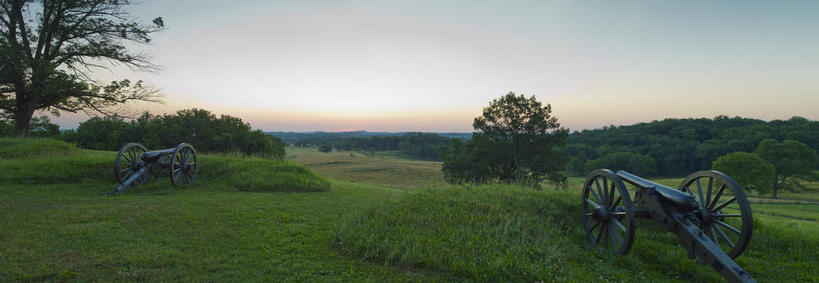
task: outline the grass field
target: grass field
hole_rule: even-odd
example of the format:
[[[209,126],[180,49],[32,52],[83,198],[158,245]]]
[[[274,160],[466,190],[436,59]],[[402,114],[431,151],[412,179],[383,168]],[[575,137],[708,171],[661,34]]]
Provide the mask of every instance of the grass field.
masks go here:
[[[405,189],[421,188],[446,185],[440,169],[441,162],[409,160],[395,157],[394,153],[373,153],[369,154],[358,152],[337,152],[323,153],[314,148],[287,147],[288,159],[292,161],[309,167],[314,171],[332,178]]]
[[[288,149],[289,160],[313,169],[286,162],[218,156],[203,156],[196,186],[173,188],[165,175],[114,198],[101,196],[116,187],[111,171],[115,153],[83,150],[60,144],[65,149],[42,149],[54,142],[16,144],[12,152],[8,141],[0,141],[0,282],[53,280],[86,281],[425,281],[720,281],[720,277],[709,268],[688,260],[673,234],[665,233],[648,221],[640,222],[634,249],[628,256],[610,256],[587,246],[578,219],[580,178],[571,178],[571,189],[534,191],[508,186],[450,186],[442,182],[438,163],[397,159],[386,154],[367,155],[347,152],[320,153],[314,149]],[[750,248],[737,261],[759,281],[790,282],[817,281],[817,212],[814,205],[753,204],[757,226]],[[680,180],[670,179],[662,181],[675,184]]]

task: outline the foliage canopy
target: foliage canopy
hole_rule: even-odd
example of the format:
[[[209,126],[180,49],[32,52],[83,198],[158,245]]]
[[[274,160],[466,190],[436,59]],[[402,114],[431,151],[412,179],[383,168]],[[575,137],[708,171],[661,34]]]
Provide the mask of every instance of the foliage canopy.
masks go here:
[[[463,182],[482,182],[494,179],[504,182],[524,183],[537,186],[544,179],[557,184],[564,184],[567,178],[563,173],[568,158],[556,148],[562,146],[568,134],[568,130],[560,127],[556,117],[551,115],[551,105],[544,105],[533,96],[527,98],[523,95],[517,95],[512,91],[504,96],[491,102],[488,107],[484,108],[481,116],[475,118],[473,127],[476,131],[471,140],[463,144],[459,142],[453,142],[449,150],[442,154],[444,160],[443,171],[448,181],[456,183]]]
[[[164,25],[163,18],[155,18],[150,25],[143,24],[133,18],[124,9],[132,3],[127,0],[114,1],[106,0],[55,0],[51,1],[11,0],[0,0],[0,110],[4,115],[15,120],[15,137],[27,137],[29,133],[29,124],[35,111],[46,110],[56,114],[62,111],[72,112],[83,111],[110,115],[118,112],[117,106],[129,101],[159,101],[155,90],[139,81],[122,80],[103,85],[92,78],[93,69],[121,65],[135,70],[152,71],[158,68],[149,61],[149,55],[127,50],[126,43],[149,44],[151,34],[162,29]]]
[[[765,139],[760,142],[756,152],[761,157],[774,165],[773,188],[773,197],[777,198],[777,193],[781,188],[790,191],[797,191],[806,188],[795,180],[795,178],[810,179],[816,179],[817,177],[813,171],[819,164],[819,159],[816,152],[803,143],[792,140],[786,140],[782,142],[778,142],[772,139]]]
[[[147,113],[129,122],[117,116],[101,117],[94,117],[80,124],[76,131],[68,131],[65,135],[65,139],[76,143],[83,148],[105,150],[117,150],[123,145],[129,142],[139,142],[151,149],[172,148],[182,142],[187,142],[193,144],[199,152],[239,152],[250,155],[280,159],[285,158],[284,144],[278,139],[266,134],[259,130],[252,130],[249,124],[244,122],[239,118],[226,115],[216,116],[207,110],[194,108],[179,111],[171,115],[154,116]]]
[[[567,145],[563,148],[567,155],[571,157],[568,167],[569,174],[576,176],[586,176],[586,163],[615,152],[629,152],[650,156],[655,162],[657,175],[666,176],[684,176],[693,172],[710,168],[713,161],[719,157],[736,151],[753,152],[763,139],[770,138],[781,141],[791,139],[805,144],[815,151],[819,149],[819,121],[813,121],[800,117],[795,117],[785,120],[764,121],[755,119],[736,117],[718,116],[712,119],[705,118],[689,119],[667,119],[624,126],[609,126],[599,129],[576,131],[570,134],[566,141]]]
[[[722,172],[732,177],[743,189],[755,191],[759,193],[767,193],[772,190],[774,177],[774,166],[758,155],[753,153],[741,152],[735,152],[717,158],[712,164],[712,169]]]

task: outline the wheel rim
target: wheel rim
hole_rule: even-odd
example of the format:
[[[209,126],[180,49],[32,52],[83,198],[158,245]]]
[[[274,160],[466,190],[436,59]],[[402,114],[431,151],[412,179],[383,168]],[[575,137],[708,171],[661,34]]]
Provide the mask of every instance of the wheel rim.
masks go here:
[[[739,256],[746,248],[751,238],[753,221],[750,206],[744,193],[737,183],[731,178],[721,172],[713,171],[700,171],[690,175],[681,183],[679,190],[694,196],[701,208],[695,222],[699,227],[711,240],[719,245],[722,250],[732,258]]]
[[[170,174],[172,183],[174,186],[189,185],[193,184],[198,168],[198,162],[195,149],[190,144],[183,143],[176,148],[172,157],[172,166],[170,166]]]
[[[129,143],[122,147],[117,155],[114,168],[117,181],[121,184],[124,182],[145,165],[141,158],[143,154],[147,151],[145,147],[137,143]]]
[[[584,185],[582,197],[583,217],[584,226],[588,241],[594,245],[598,246],[614,254],[624,254],[628,253],[632,245],[634,237],[634,211],[630,196],[623,182],[611,171],[607,169],[599,169],[592,172],[587,179]]]

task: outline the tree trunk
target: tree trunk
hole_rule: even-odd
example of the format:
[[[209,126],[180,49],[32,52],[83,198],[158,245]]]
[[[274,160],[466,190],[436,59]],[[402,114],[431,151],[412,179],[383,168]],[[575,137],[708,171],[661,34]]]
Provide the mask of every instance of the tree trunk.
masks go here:
[[[772,190],[772,196],[775,200],[777,198],[777,194],[779,187],[779,176],[777,175],[775,175],[775,179]]]
[[[17,138],[25,138],[29,137],[30,123],[34,113],[33,109],[29,111],[24,109],[20,109],[14,116],[15,120],[15,125],[14,136]]]

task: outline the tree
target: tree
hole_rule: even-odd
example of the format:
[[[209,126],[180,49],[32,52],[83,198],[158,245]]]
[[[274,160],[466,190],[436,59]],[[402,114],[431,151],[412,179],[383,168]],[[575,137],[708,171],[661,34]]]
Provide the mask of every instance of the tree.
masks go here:
[[[129,142],[140,141],[134,137],[130,136],[128,132],[129,128],[129,124],[120,117],[116,116],[107,116],[105,117],[93,117],[79,124],[74,135],[73,133],[71,139],[76,139],[77,144],[82,148],[102,150],[110,150],[114,151],[118,150],[125,144]]]
[[[34,137],[44,138],[55,137],[59,137],[60,133],[59,125],[51,123],[50,119],[47,116],[33,117],[30,124],[30,135]]]
[[[792,140],[786,140],[780,143],[772,139],[765,139],[760,142],[756,152],[759,156],[773,164],[775,170],[773,181],[773,198],[777,198],[777,194],[780,189],[784,189],[790,191],[796,191],[806,188],[796,180],[797,178],[808,179],[816,179],[817,177],[813,171],[819,163],[819,159],[816,152],[803,143]]]
[[[762,158],[757,154],[744,152],[735,152],[717,158],[712,164],[711,169],[720,171],[730,176],[746,190],[752,190],[761,193],[767,193],[772,190],[775,171],[774,165]]]
[[[74,112],[81,111],[110,115],[121,111],[117,106],[129,101],[158,101],[159,97],[154,89],[138,81],[134,83],[126,79],[105,84],[96,81],[90,76],[94,69],[102,68],[107,69],[114,65],[126,66],[133,70],[152,71],[157,69],[146,54],[130,52],[125,48],[125,42],[144,44],[150,43],[150,34],[161,30],[164,25],[162,18],[155,18],[150,25],[145,25],[132,18],[124,9],[132,3],[126,0],[0,0],[0,109],[3,115],[15,120],[14,136],[28,137],[31,119],[36,110],[46,110],[58,115],[60,111]]]
[[[68,131],[62,136],[65,140],[75,142],[83,148],[107,150],[117,150],[127,142],[138,142],[150,149],[174,148],[181,142],[192,143],[200,153],[214,152],[239,153],[267,158],[283,159],[285,155],[284,145],[282,141],[259,130],[252,130],[250,124],[243,121],[239,118],[226,115],[222,115],[218,118],[208,110],[194,108],[176,111],[176,114],[157,116],[152,115],[146,112],[136,119],[130,121],[126,121],[117,116],[94,117],[80,124],[76,131]]]
[[[568,134],[568,130],[560,127],[556,117],[551,116],[551,105],[544,106],[533,96],[528,98],[511,92],[501,98],[493,100],[483,111],[482,115],[474,119],[473,127],[476,131],[473,135],[472,140],[465,145],[452,144],[452,148],[444,155],[444,173],[453,176],[468,176],[483,175],[466,179],[497,179],[504,182],[527,183],[535,185],[545,179],[558,184],[565,184],[566,178],[563,172],[569,159],[556,148],[563,145]],[[462,154],[467,154],[467,166],[450,166],[459,159],[463,159]],[[453,171],[460,168],[462,170],[481,170],[469,174]],[[470,164],[481,164],[480,168]]]
[[[324,144],[318,147],[319,152],[328,153],[332,151],[332,146],[331,146],[328,144]]]

